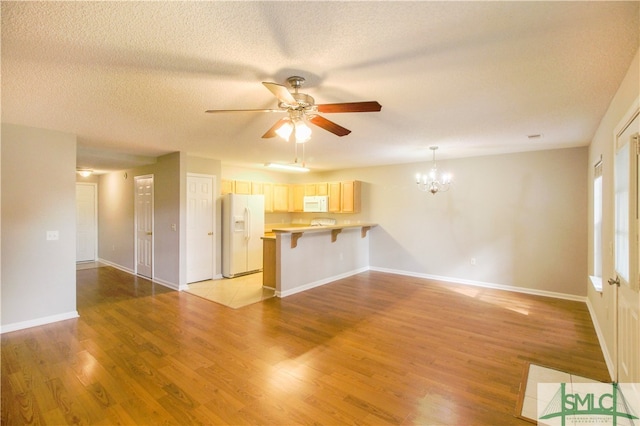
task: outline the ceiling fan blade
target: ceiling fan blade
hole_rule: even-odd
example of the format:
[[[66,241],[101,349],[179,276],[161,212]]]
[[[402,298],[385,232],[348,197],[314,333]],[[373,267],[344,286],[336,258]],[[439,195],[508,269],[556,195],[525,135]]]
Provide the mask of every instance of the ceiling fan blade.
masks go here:
[[[226,113],[245,112],[285,112],[285,110],[279,109],[243,109],[239,110],[206,110],[205,113]]]
[[[309,119],[310,122],[336,135],[341,137],[349,134],[351,131],[323,117],[318,115],[317,115]]]
[[[288,119],[286,118],[282,118],[275,123],[262,137],[263,138],[271,138],[277,136],[276,132],[284,123],[288,121]]]
[[[281,102],[291,105],[295,105],[298,103],[286,87],[282,85],[276,83],[266,82],[261,83],[274,94],[279,100]]]
[[[318,111],[324,113],[356,112],[377,112],[381,110],[382,106],[376,101],[367,101],[363,102],[339,103],[327,104],[323,104],[317,105]]]

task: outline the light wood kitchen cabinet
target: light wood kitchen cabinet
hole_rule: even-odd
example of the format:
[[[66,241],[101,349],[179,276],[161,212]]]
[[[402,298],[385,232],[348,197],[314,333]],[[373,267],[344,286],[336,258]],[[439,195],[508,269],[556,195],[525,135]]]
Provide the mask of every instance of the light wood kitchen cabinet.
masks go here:
[[[234,184],[234,193],[239,194],[249,195],[252,194],[252,182],[248,181],[244,181],[236,180]]]
[[[265,212],[266,212],[270,213],[274,211],[273,190],[273,184],[269,182],[270,183],[263,183],[263,191],[265,207]]]
[[[329,182],[328,185],[328,211],[333,213],[337,213],[341,211],[341,182]]]
[[[262,182],[251,182],[251,194],[254,195],[263,195],[264,193],[264,183]]]
[[[223,195],[231,193],[235,192],[234,191],[234,184],[233,180],[223,179],[221,181],[221,194]]]
[[[263,238],[263,286],[275,289],[276,287],[276,242],[275,238]]]
[[[290,211],[297,212],[304,212],[304,200],[306,185],[304,184],[294,184],[290,186],[291,190],[291,207]]]
[[[317,192],[317,186],[315,183],[311,183],[309,184],[305,184],[304,187],[304,196],[314,196],[318,195]]]
[[[273,183],[273,212],[289,212],[289,185],[285,184]]]
[[[305,191],[304,196],[328,196],[327,182],[324,183],[311,183],[305,184]]]
[[[325,182],[321,183],[317,183],[315,184],[316,190],[316,194],[313,195],[321,196],[325,196],[329,195],[328,190],[328,184]]]
[[[359,213],[361,208],[361,185],[360,181],[345,181],[341,183],[341,212],[346,213]]]
[[[265,212],[269,213],[273,212],[273,184],[268,182],[251,182],[251,195],[264,195],[264,200]]]
[[[261,194],[265,197],[265,213],[304,212],[304,196],[328,196],[328,213],[359,213],[361,209],[361,182],[355,180],[351,181],[296,184],[288,184],[265,182],[257,182],[221,179],[221,191],[223,195],[228,193],[245,194]]]

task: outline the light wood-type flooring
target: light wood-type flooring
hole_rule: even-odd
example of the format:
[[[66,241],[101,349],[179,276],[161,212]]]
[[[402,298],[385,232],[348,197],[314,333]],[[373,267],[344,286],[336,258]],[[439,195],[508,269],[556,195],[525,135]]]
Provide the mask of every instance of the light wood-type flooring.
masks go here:
[[[314,424],[527,425],[514,416],[519,387],[526,361],[603,381],[610,380],[585,303],[438,282],[370,271],[282,299],[273,298],[236,310],[181,292],[175,292],[107,266],[77,271],[77,301],[80,318],[5,334],[1,336],[2,425],[37,424],[144,424],[244,424],[277,425]]]

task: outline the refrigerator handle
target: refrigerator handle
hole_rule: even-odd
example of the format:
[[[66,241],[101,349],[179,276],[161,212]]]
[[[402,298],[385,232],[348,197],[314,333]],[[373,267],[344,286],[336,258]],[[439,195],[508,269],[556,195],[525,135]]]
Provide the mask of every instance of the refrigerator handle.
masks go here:
[[[251,213],[249,209],[245,207],[245,215],[246,219],[245,226],[245,240],[249,240],[250,239],[251,219]]]

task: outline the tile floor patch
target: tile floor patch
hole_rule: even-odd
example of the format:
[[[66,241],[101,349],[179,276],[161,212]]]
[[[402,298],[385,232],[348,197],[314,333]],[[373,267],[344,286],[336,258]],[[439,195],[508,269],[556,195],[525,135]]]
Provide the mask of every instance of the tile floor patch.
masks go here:
[[[528,364],[525,371],[526,379],[521,385],[520,394],[517,407],[517,416],[526,420],[536,423],[537,415],[538,398],[537,393],[538,383],[601,383],[595,380],[554,369],[534,364]]]
[[[256,273],[229,279],[221,279],[205,281],[189,284],[186,292],[229,307],[236,309],[274,297],[275,290],[262,287],[262,273]]]

